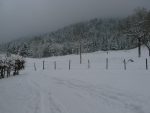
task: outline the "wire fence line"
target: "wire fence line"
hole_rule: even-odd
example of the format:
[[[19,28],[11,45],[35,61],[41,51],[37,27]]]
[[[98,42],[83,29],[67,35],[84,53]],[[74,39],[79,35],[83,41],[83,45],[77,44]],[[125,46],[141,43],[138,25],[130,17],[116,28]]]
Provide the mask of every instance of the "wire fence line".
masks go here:
[[[150,59],[148,58],[142,59],[126,58],[118,58],[120,59],[114,58],[104,58],[102,59],[97,60],[93,59],[86,59],[82,61],[82,64],[80,64],[80,62],[76,60],[70,60],[72,59],[64,60],[56,60],[52,61],[48,60],[41,60],[34,62],[34,61],[29,63],[27,67],[27,68],[31,68],[36,71],[39,70],[81,70],[90,69],[107,70],[149,70]]]

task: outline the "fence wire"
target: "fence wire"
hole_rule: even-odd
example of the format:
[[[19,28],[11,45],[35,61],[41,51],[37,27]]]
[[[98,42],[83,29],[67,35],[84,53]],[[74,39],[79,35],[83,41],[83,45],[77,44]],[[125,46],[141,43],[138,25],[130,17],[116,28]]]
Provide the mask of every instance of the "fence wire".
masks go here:
[[[44,59],[36,60],[36,59],[29,61],[28,62],[26,66],[26,67],[30,69],[35,70],[35,66],[36,68],[36,70],[43,70],[43,64],[44,66],[44,70],[77,70],[93,69],[102,70],[125,70],[125,68],[124,66],[126,65],[126,70],[146,70],[146,69],[150,63],[150,58],[147,59],[147,66],[146,65],[146,58],[119,58],[111,57],[113,58],[108,58],[108,62],[107,60],[107,56],[106,58],[92,59],[93,58],[89,59],[87,58],[83,59],[82,64],[80,64],[80,61],[75,59],[55,60],[47,60],[49,59],[43,60]],[[43,63],[44,60],[44,65]],[[70,64],[69,62],[70,60]],[[125,63],[125,65],[123,64]],[[125,62],[124,61],[125,59]]]

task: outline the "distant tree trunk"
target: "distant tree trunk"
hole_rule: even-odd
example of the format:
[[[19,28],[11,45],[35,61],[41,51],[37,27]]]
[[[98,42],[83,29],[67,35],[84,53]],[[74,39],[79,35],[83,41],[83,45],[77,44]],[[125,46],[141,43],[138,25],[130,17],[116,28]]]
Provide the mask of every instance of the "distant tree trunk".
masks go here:
[[[76,49],[77,55],[79,54],[79,48]]]
[[[4,75],[4,79],[5,77],[6,66],[4,66],[4,72],[3,70],[4,74],[2,75]]]
[[[138,56],[141,57],[141,38],[138,38]]]
[[[11,67],[9,65],[7,68],[7,77],[11,76],[10,75]]]
[[[150,45],[146,43],[145,44],[145,45],[147,48],[149,52],[149,57],[150,55]]]
[[[1,68],[1,78],[4,78],[4,70],[2,65]]]

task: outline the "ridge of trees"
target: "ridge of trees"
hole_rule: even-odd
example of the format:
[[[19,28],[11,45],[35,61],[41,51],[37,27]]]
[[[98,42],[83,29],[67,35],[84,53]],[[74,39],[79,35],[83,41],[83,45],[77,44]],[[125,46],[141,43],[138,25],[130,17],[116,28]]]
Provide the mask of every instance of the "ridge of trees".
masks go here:
[[[141,45],[145,45],[148,49],[150,55],[150,11],[144,8],[137,8],[133,14],[125,18],[116,18],[100,19],[96,18],[92,20],[86,22],[82,22],[68,26],[62,29],[57,30],[57,31],[45,34],[38,36],[36,36],[30,39],[21,41],[22,40],[14,41],[13,41],[2,46],[1,45],[1,50],[3,47],[3,51],[6,51],[10,53],[18,54],[18,53],[23,56],[34,57],[45,57],[62,55],[73,54],[78,54],[80,49],[82,48],[82,52],[92,52],[100,50],[108,51],[109,50],[118,50],[131,49],[137,47],[139,47],[139,58],[141,55]]]

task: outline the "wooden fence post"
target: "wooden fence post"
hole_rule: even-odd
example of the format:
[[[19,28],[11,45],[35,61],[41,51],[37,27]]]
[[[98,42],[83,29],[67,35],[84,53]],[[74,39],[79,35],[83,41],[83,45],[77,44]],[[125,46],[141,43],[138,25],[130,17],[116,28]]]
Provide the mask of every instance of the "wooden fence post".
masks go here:
[[[36,68],[36,64],[34,62],[34,68],[35,72],[37,69]]]
[[[54,61],[54,68],[56,71],[56,61]]]
[[[126,70],[126,62],[125,58],[123,62],[124,64],[124,70]]]
[[[108,58],[106,58],[106,70],[108,70]]]
[[[148,70],[148,59],[146,57],[146,70]]]
[[[43,61],[43,71],[45,68],[45,61]]]
[[[71,68],[71,60],[69,60],[69,71]]]
[[[90,60],[88,58],[88,69],[90,69]]]

